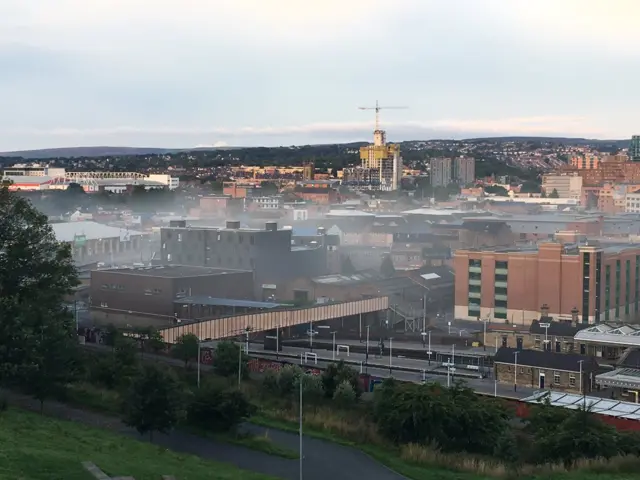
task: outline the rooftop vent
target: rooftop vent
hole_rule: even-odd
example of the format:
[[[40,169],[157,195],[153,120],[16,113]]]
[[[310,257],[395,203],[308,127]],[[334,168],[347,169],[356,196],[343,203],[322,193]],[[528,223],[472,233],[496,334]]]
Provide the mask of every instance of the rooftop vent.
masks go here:
[[[226,224],[226,228],[229,229],[240,229],[240,221],[227,221]]]
[[[265,225],[265,229],[268,231],[277,231],[277,222],[267,222]]]

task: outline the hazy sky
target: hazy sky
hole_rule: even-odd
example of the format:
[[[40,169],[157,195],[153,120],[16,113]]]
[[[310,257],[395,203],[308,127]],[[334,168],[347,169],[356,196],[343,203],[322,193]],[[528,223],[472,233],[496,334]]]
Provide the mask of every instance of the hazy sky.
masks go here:
[[[640,131],[640,28],[640,0],[0,0],[0,150],[89,145],[189,147],[200,145],[282,145],[369,140],[374,114],[356,108],[375,104],[408,106],[407,110],[381,112],[389,140],[398,140],[518,134],[624,138]]]

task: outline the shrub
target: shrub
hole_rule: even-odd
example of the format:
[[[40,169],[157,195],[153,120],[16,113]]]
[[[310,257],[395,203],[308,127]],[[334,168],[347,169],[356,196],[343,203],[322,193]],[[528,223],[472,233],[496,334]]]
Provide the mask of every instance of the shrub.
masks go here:
[[[350,382],[346,380],[341,383],[338,386],[335,390],[333,398],[336,403],[343,407],[347,407],[351,406],[355,403],[357,399],[356,394]]]
[[[236,389],[224,390],[216,383],[208,383],[195,392],[187,410],[187,422],[196,427],[216,432],[223,432],[231,430],[251,416],[255,411],[255,407],[250,403],[242,392]]]

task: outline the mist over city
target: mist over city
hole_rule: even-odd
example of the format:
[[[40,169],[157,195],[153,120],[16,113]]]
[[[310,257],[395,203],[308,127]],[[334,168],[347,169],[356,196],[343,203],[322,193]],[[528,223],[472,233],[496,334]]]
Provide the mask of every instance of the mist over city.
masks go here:
[[[636,2],[490,0],[301,2],[274,0],[155,2],[140,0],[24,2],[9,0],[0,4],[0,103],[9,114],[0,123],[0,471],[2,478],[28,480],[51,478],[150,479],[422,480],[427,479],[626,480],[640,468],[640,138],[632,81],[638,71]]]

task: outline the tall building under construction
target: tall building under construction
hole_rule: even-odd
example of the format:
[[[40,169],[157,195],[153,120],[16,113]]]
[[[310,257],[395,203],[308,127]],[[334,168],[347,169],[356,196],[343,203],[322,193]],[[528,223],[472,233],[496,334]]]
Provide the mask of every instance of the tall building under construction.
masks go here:
[[[393,191],[400,188],[403,167],[399,144],[387,144],[386,139],[386,131],[377,128],[374,132],[374,140],[373,145],[364,146],[360,148],[361,168],[371,172],[370,177],[378,181],[380,190]]]

